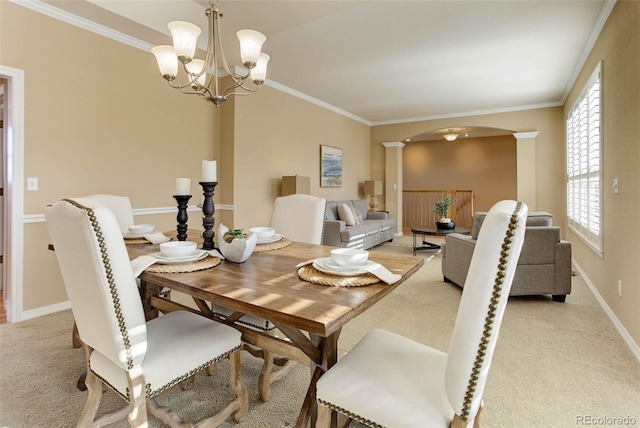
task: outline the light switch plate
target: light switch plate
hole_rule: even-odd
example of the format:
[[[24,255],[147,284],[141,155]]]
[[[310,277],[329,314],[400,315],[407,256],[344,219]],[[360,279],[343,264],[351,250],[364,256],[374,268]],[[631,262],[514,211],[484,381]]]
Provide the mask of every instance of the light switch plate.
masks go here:
[[[30,177],[28,178],[27,179],[27,191],[37,191],[38,189],[38,178],[36,177]]]
[[[614,195],[615,194],[619,193],[619,189],[618,180],[619,179],[615,178],[614,177],[612,187]]]

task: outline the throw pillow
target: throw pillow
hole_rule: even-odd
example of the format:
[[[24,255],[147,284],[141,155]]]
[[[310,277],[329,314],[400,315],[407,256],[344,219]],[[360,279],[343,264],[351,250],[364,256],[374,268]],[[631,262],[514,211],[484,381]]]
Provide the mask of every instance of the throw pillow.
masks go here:
[[[351,210],[354,216],[356,226],[358,224],[362,224],[363,222],[363,218],[359,211],[354,207],[351,207]]]
[[[354,226],[355,224],[355,219],[351,210],[349,206],[348,205],[343,203],[338,206],[338,211],[339,219],[345,222],[347,226]]]

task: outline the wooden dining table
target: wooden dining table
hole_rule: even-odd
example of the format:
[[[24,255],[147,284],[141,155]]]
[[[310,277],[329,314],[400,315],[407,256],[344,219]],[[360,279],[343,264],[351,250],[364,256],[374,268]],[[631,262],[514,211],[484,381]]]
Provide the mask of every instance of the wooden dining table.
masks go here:
[[[235,263],[224,260],[214,268],[184,273],[157,273],[145,271],[140,275],[143,305],[148,319],[158,316],[158,312],[167,312],[180,309],[192,311],[233,326],[242,332],[243,341],[295,361],[308,365],[311,370],[311,381],[295,426],[306,427],[316,416],[315,386],[319,377],[338,361],[338,341],[342,328],[351,320],[385,297],[423,266],[424,258],[370,251],[369,259],[381,264],[394,273],[401,275],[401,279],[392,285],[381,282],[364,286],[328,286],[307,282],[298,276],[296,265],[305,261],[329,256],[332,247],[294,242],[288,246],[270,251],[254,252],[244,263]],[[289,340],[260,332],[234,323],[245,314],[270,320]],[[196,305],[189,307],[159,296],[163,287],[192,296]],[[157,245],[127,245],[130,257],[133,258],[159,251]],[[212,313],[209,302],[225,307],[235,312],[224,319],[219,319]]]

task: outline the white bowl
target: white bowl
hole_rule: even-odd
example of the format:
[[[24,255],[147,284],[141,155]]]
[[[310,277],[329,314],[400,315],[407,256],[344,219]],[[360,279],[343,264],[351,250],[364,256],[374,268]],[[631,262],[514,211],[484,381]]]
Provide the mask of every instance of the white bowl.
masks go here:
[[[355,267],[364,265],[368,259],[369,252],[359,249],[341,248],[331,250],[331,258],[337,265],[345,267]]]
[[[250,228],[250,232],[256,234],[258,239],[261,240],[268,239],[274,236],[275,234],[275,228],[269,227],[252,227],[254,228]]]
[[[194,253],[197,249],[197,243],[190,241],[169,241],[171,242],[160,243],[160,250],[163,255],[169,258],[185,257],[190,255]]]

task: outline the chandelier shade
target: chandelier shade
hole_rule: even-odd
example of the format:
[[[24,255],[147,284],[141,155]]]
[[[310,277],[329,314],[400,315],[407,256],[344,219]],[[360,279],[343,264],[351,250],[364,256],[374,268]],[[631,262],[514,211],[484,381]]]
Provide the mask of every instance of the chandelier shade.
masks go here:
[[[451,142],[456,140],[458,136],[458,134],[454,134],[452,128],[448,129],[448,134],[445,134],[444,137],[447,141]]]
[[[267,66],[270,56],[261,52],[262,46],[266,40],[266,36],[257,31],[245,29],[236,32],[240,43],[240,53],[242,64],[246,70],[237,71],[237,67],[232,71],[224,56],[222,42],[220,36],[220,19],[223,13],[210,2],[210,7],[205,10],[208,19],[207,48],[205,59],[196,59],[197,40],[202,30],[196,25],[182,21],[175,21],[168,23],[173,39],[173,46],[163,45],[155,47],[151,50],[155,57],[162,76],[172,87],[186,94],[198,95],[202,98],[219,106],[231,95],[246,95],[257,91],[266,80]],[[232,83],[223,89],[218,74],[220,68],[231,78]],[[178,76],[180,63],[186,75],[186,83],[178,84],[174,82]],[[246,79],[252,80],[253,86],[248,86]]]

